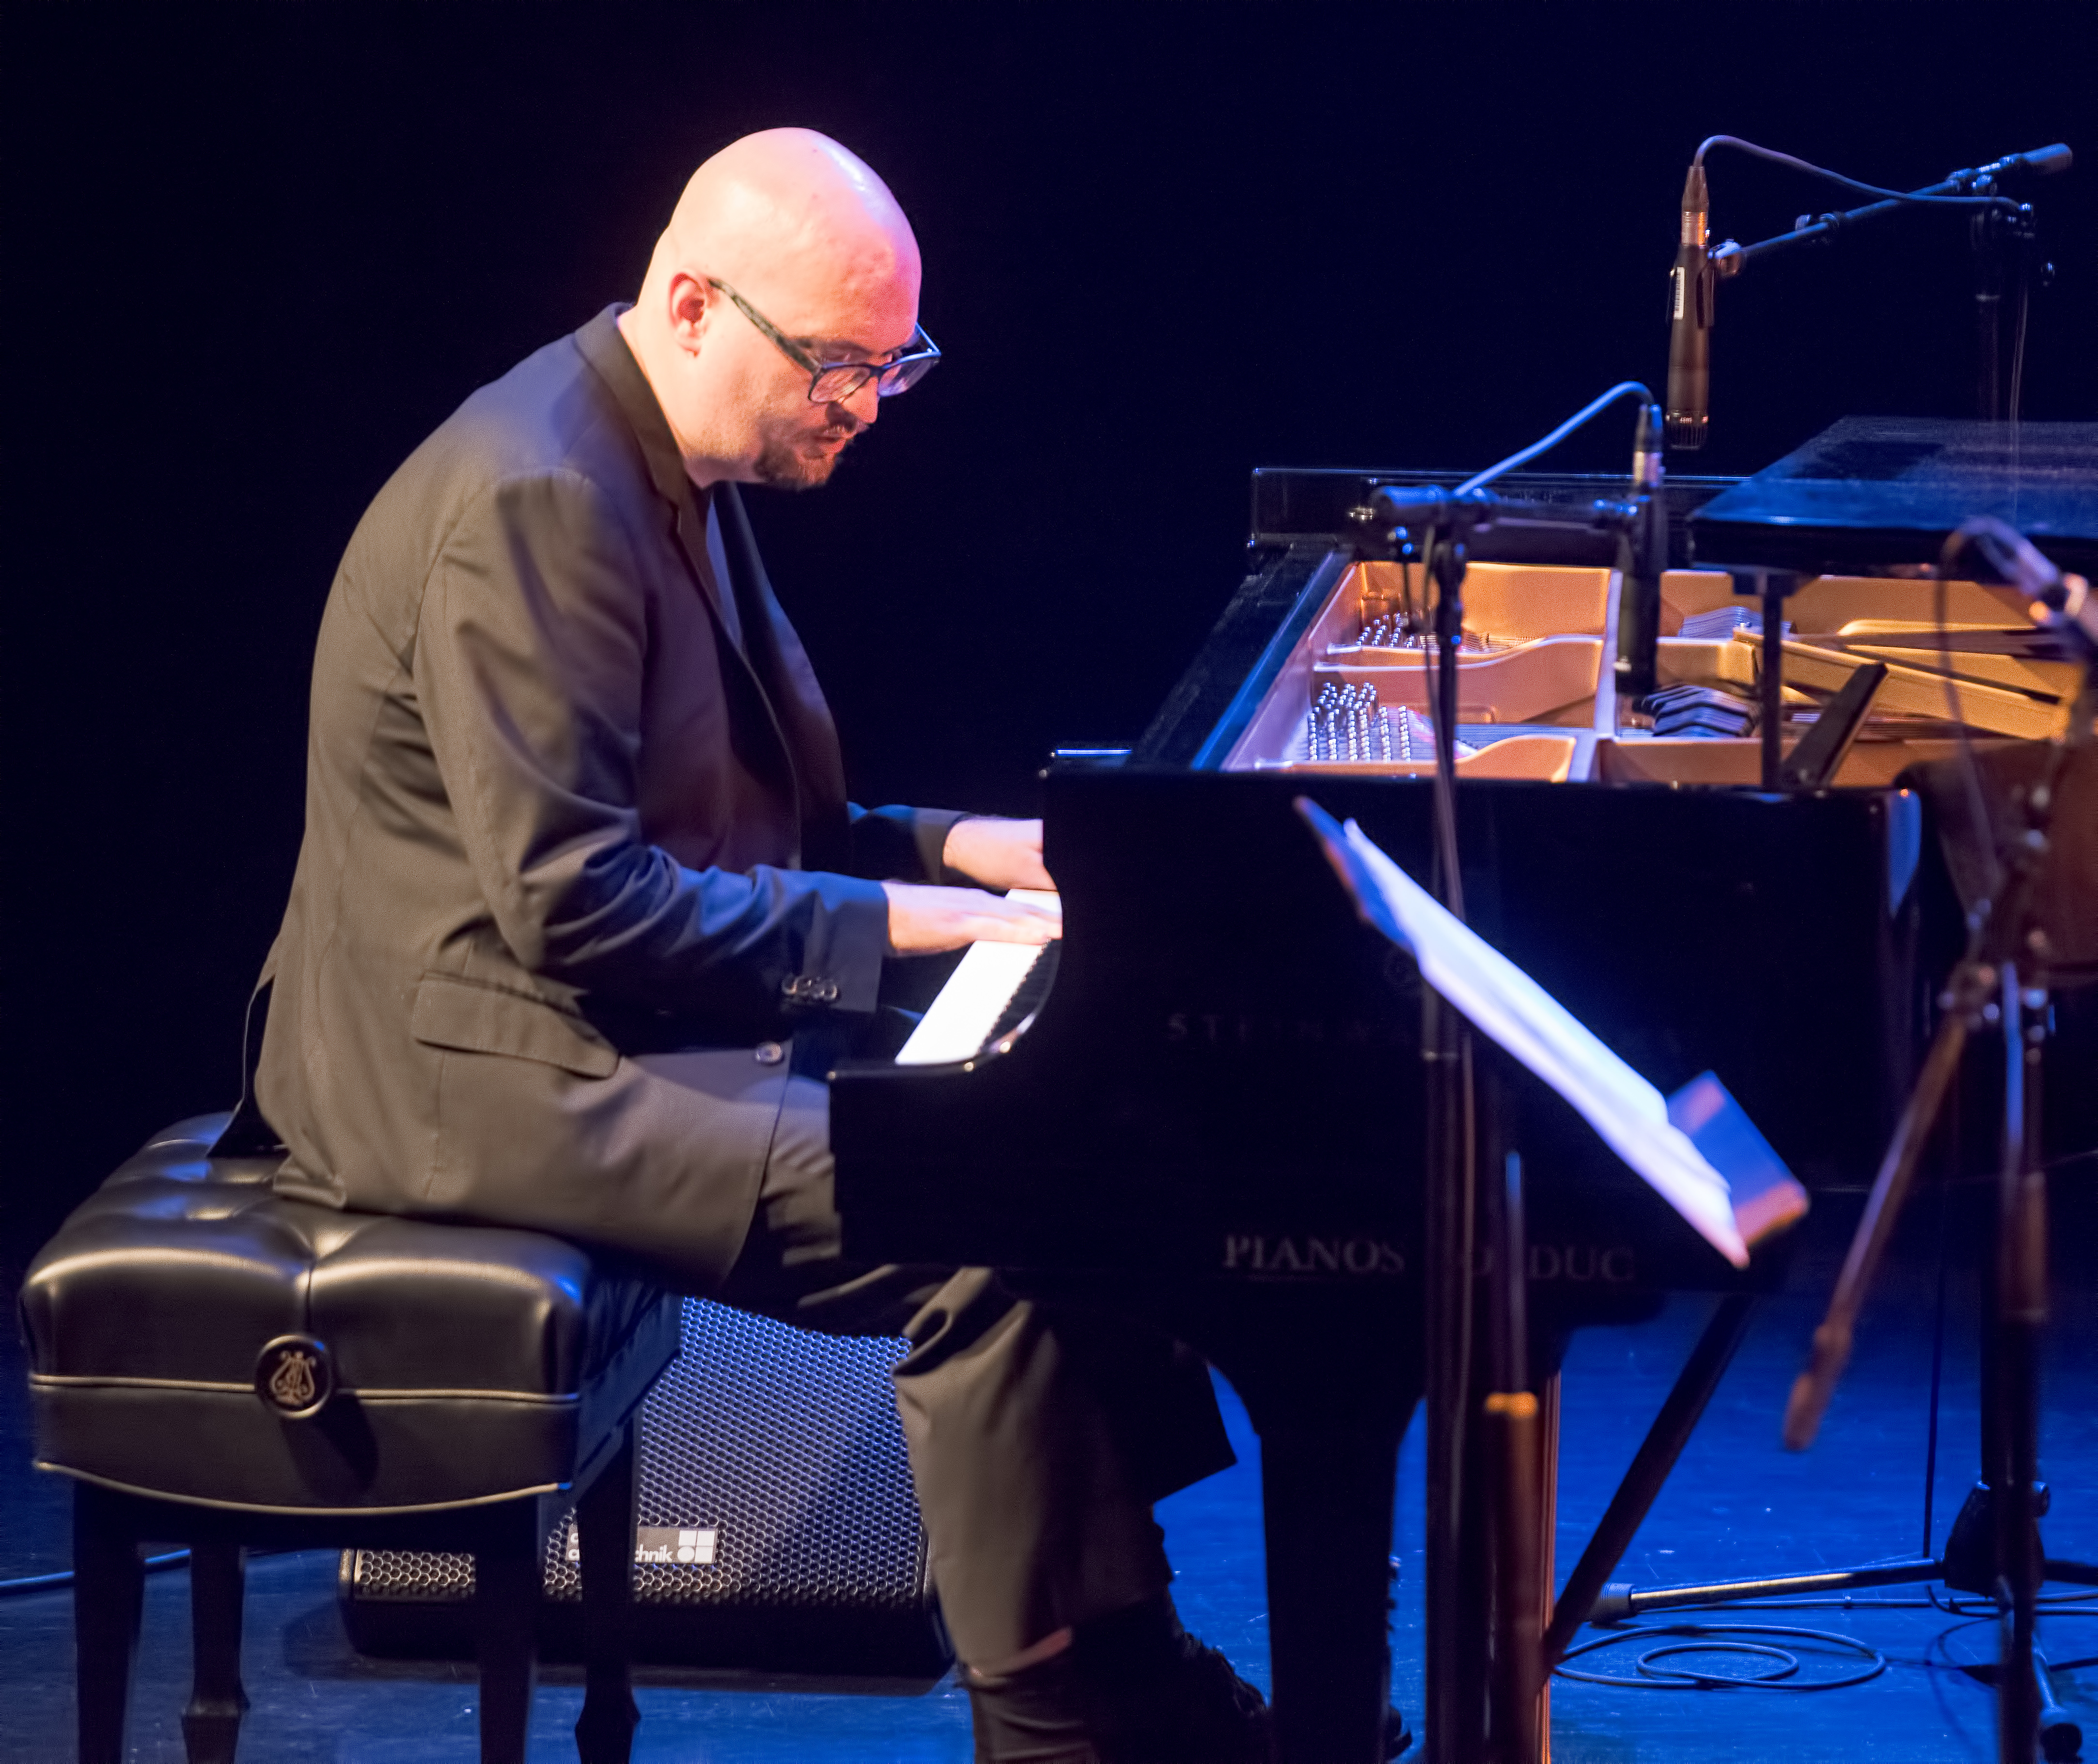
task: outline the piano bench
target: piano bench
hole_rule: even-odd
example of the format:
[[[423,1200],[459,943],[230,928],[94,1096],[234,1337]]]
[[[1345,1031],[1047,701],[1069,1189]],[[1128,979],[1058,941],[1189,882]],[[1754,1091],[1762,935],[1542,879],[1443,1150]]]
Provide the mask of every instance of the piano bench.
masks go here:
[[[345,1213],[276,1196],[270,1183],[279,1158],[212,1156],[225,1116],[181,1121],[148,1143],[72,1213],[30,1266],[22,1291],[37,1468],[76,1478],[73,1542],[79,1756],[84,1764],[117,1764],[142,1601],[143,1540],[190,1546],[195,1685],[182,1724],[190,1764],[230,1764],[245,1700],[239,1672],[244,1548],[407,1547],[472,1553],[481,1685],[481,1755],[485,1764],[523,1764],[536,1668],[534,1627],[546,1538],[570,1494],[577,1496],[589,1692],[576,1735],[585,1764],[625,1764],[638,1715],[627,1687],[625,1627],[634,1519],[634,1411],[678,1345],[678,1306],[655,1288],[566,1243],[535,1233]]]

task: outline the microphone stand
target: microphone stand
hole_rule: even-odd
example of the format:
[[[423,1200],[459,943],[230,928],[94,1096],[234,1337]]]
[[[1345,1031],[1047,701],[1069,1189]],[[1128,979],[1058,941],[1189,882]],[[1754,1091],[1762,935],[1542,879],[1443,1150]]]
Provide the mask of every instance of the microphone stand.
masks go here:
[[[1995,1598],[2004,1622],[1996,1678],[1999,1764],[2031,1764],[2036,1744],[2050,1764],[2076,1757],[2082,1731],[2056,1701],[2034,1646],[2039,1592],[2045,1581],[2098,1586],[2098,1565],[2043,1557],[2038,1527],[2048,1496],[2038,1477],[2039,1336],[2048,1314],[2046,1183],[2041,1164],[2039,1085],[2047,1025],[2049,940],[2034,914],[2034,894],[2048,853],[2049,823],[2071,748],[2088,744],[2098,704],[2097,654],[2086,638],[2078,644],[2084,674],[2067,736],[2053,742],[2038,779],[2017,793],[1995,845],[1998,882],[1971,916],[1968,946],[1941,998],[1941,1016],[1914,1089],[1886,1151],[1806,1367],[1793,1387],[1784,1420],[1784,1443],[1795,1450],[1811,1446],[1851,1350],[1855,1322],[1970,1040],[1990,1028],[2000,1033],[2004,1072],[1996,1241],[1984,1342],[1982,1479],[1970,1493],[1940,1556],[1745,1581],[1643,1589],[1602,1582],[1614,1556],[1591,1576],[1577,1569],[1543,1645],[1543,1668],[1550,1670],[1582,1621],[1617,1622],[1649,1612],[1933,1582]],[[1720,1353],[1694,1394],[1699,1407],[1726,1362]],[[1657,1423],[1643,1457],[1661,1434],[1677,1446],[1688,1424],[1670,1430]]]
[[[1468,1486],[1473,1377],[1474,1275],[1481,1222],[1479,1122],[1472,1033],[1459,1012],[1425,986],[1421,1025],[1427,1122],[1425,1401],[1428,1420],[1426,1727],[1438,1764],[1533,1764],[1538,1749],[1538,1694],[1543,1686],[1539,1411],[1526,1377],[1526,1278],[1520,1157],[1495,1144],[1484,1214],[1490,1240],[1490,1382],[1480,1420],[1491,1452],[1491,1499]],[[1429,625],[1437,643],[1431,706],[1435,746],[1433,822],[1436,893],[1455,917],[1465,915],[1457,837],[1455,751],[1468,539],[1499,519],[1621,537],[1627,568],[1617,678],[1652,683],[1667,526],[1659,503],[1659,424],[1652,406],[1642,406],[1639,463],[1627,499],[1598,499],[1583,509],[1501,497],[1490,491],[1378,486],[1356,519],[1376,535],[1357,545],[1361,556],[1404,557],[1418,550],[1436,595]],[[1490,1662],[1486,1647],[1489,1576],[1492,1581]]]
[[[1999,204],[1973,215],[1969,238],[1975,260],[1977,329],[1977,415],[1984,420],[2002,420],[2015,413],[2017,358],[2008,392],[2002,371],[2001,318],[2007,256],[2021,313],[2017,324],[2021,336],[2034,231],[2033,206],[2001,198]],[[2047,174],[2069,169],[2072,157],[2066,146],[2056,145],[1955,173],[1936,184],[1846,210],[1800,217],[1790,231],[1743,247],[1730,239],[1709,251],[1709,271],[1717,281],[1735,278],[1749,265],[1797,247],[1832,242],[1864,223],[1912,205],[1916,199],[1995,196],[2005,174],[2028,171]],[[2051,274],[2051,266],[2042,266],[2043,281]]]

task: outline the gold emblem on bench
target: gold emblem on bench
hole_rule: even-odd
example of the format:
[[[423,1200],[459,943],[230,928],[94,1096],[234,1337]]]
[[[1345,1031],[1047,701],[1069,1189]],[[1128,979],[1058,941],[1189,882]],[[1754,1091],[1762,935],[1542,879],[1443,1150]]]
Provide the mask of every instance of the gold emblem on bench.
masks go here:
[[[312,1337],[289,1334],[267,1343],[258,1357],[253,1384],[258,1397],[283,1419],[308,1419],[319,1412],[333,1393],[335,1380],[331,1360],[324,1345]]]

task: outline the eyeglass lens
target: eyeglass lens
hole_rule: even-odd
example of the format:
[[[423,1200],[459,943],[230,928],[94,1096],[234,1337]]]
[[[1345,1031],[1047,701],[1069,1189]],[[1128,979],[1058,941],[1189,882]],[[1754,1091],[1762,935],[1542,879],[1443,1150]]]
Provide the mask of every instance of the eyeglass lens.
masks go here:
[[[929,353],[911,357],[880,368],[870,364],[847,363],[828,367],[815,379],[810,394],[814,402],[841,402],[855,395],[871,378],[879,377],[878,397],[889,397],[906,390],[920,380],[938,357]]]

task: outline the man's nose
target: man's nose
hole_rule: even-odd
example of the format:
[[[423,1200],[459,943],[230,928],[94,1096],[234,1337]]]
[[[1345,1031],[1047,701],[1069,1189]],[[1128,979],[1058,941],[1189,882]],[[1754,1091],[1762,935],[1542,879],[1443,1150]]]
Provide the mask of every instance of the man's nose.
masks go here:
[[[878,419],[880,401],[878,390],[878,377],[871,377],[860,387],[840,403],[862,424],[870,426]]]

